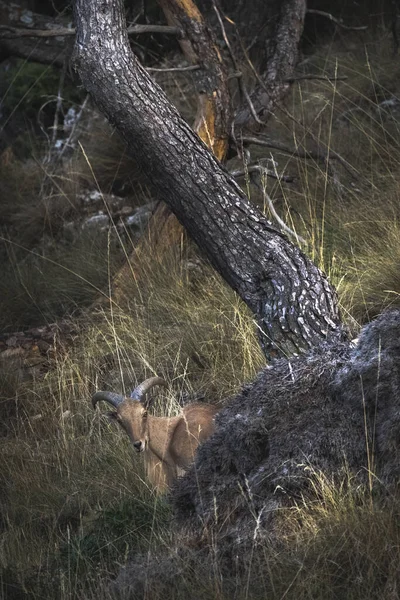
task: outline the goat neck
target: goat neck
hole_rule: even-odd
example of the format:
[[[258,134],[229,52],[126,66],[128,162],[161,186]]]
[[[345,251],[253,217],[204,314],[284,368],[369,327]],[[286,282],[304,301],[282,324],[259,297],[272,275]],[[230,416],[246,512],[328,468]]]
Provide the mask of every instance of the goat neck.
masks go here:
[[[169,449],[170,442],[176,427],[181,420],[183,416],[169,417],[157,417],[149,415],[148,420],[148,445],[150,450],[161,460],[173,465],[175,464],[170,454]]]

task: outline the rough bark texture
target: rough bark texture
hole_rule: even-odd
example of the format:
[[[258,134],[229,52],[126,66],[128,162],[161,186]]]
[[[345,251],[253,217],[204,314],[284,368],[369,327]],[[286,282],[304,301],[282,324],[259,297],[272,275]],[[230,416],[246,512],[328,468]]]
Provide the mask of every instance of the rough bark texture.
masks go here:
[[[269,356],[303,351],[330,336],[342,335],[335,292],[319,269],[257,210],[253,208],[240,188],[187,124],[182,120],[161,89],[151,79],[135,58],[129,47],[124,18],[120,4],[111,0],[94,0],[89,3],[77,0],[75,7],[77,34],[75,50],[75,63],[83,83],[101,109],[124,136],[136,160],[152,182],[155,189],[175,213],[190,235],[204,251],[213,265],[256,315],[261,330],[264,351]]]
[[[201,67],[194,73],[198,102],[197,114],[193,128],[218,159],[223,161],[228,149],[228,135],[231,119],[230,101],[226,71],[212,33],[192,0],[158,0],[170,25],[177,26],[185,35],[179,42],[187,61]],[[179,243],[184,235],[184,229],[166,204],[161,201],[152,217],[145,233],[127,262],[115,276],[112,288],[114,298],[118,303],[124,295],[125,282],[130,282],[133,273],[137,277],[137,260],[143,252],[151,252],[154,257],[161,259],[166,249]]]

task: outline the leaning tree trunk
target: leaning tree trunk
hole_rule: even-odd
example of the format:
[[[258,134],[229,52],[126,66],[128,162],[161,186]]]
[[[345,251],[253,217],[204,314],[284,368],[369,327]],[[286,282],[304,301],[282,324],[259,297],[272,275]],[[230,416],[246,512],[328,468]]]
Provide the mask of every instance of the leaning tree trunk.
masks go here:
[[[169,102],[165,94],[151,79],[130,50],[121,2],[114,0],[76,0],[75,13],[77,32],[74,54],[75,64],[83,83],[101,109],[124,136],[135,159],[149,178],[158,193],[170,207],[213,265],[256,315],[262,335],[262,344],[267,357],[303,351],[332,335],[342,335],[335,292],[319,269],[251,204],[241,189]]]
[[[231,122],[231,107],[226,70],[212,32],[198,10],[193,0],[158,0],[169,25],[179,28],[185,35],[178,40],[182,51],[188,62],[199,67],[194,73],[195,85],[197,93],[197,112],[193,128],[218,159],[222,161],[227,153],[229,140],[229,130]],[[160,202],[150,220],[146,230],[129,258],[113,279],[112,292],[114,300],[119,303],[125,294],[126,284],[132,280],[132,272],[137,279],[137,264],[143,252],[146,254],[150,251],[155,258],[164,256],[166,249],[179,244],[184,233],[183,228],[166,203]]]

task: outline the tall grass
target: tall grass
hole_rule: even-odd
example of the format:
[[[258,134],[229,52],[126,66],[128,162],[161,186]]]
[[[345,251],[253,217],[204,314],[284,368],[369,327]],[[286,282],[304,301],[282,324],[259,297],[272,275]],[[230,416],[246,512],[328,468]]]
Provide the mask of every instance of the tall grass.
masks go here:
[[[55,355],[44,371],[21,378],[5,360],[0,365],[0,598],[108,598],[108,583],[130,557],[159,549],[174,549],[168,500],[156,497],[145,481],[142,464],[123,435],[90,407],[90,395],[100,387],[125,393],[149,375],[162,375],[171,385],[171,391],[160,402],[156,410],[172,415],[185,400],[202,396],[220,405],[264,364],[251,314],[191,246],[169,251],[162,260],[143,255],[132,280],[126,282],[125,302],[92,306],[100,291],[107,297],[111,280],[124,255],[117,238],[83,238],[74,246],[56,241],[64,219],[77,211],[73,200],[79,188],[98,184],[103,192],[123,188],[123,180],[130,179],[131,202],[139,202],[148,193],[116,136],[106,148],[102,125],[85,132],[84,147],[90,162],[77,154],[55,186],[60,192],[57,199],[41,196],[42,174],[37,162],[23,163],[10,154],[0,169],[9,176],[3,184],[7,233],[2,252],[5,264],[0,283],[1,327],[9,331],[50,321],[80,309],[73,321],[78,332],[70,345],[57,344]],[[399,129],[395,109],[385,102],[398,96],[397,59],[393,58],[387,37],[362,47],[331,46],[308,60],[303,69],[323,75],[347,75],[346,81],[304,81],[295,85],[285,108],[276,110],[267,133],[293,149],[318,152],[321,158],[300,158],[294,153],[272,150],[278,170],[296,177],[292,185],[267,177],[266,188],[285,223],[307,240],[304,248],[337,286],[344,317],[355,328],[388,306],[399,305],[400,281]],[[335,487],[320,476],[317,501],[300,503],[281,514],[281,545],[255,539],[254,552],[243,577],[223,579],[217,557],[207,575],[182,558],[174,597],[215,598],[337,599],[398,598],[399,500],[392,498],[382,505],[369,491]],[[189,87],[181,84],[179,101],[189,115],[193,104]],[[250,184],[251,199],[269,212],[260,187]],[[158,591],[149,584],[148,598],[156,599]],[[266,152],[252,147],[253,160]]]
[[[0,556],[5,590],[26,585],[37,597],[48,588],[57,597],[67,598],[88,592],[100,573],[105,579],[118,571],[118,565],[132,553],[142,551],[160,535],[168,536],[169,511],[165,500],[157,498],[144,480],[141,461],[135,459],[129,441],[91,409],[90,396],[96,389],[107,388],[126,393],[141,380],[156,373],[166,377],[173,391],[163,403],[162,413],[176,411],[181,398],[205,395],[209,401],[216,402],[235,391],[245,379],[251,379],[263,362],[254,332],[252,318],[240,305],[234,295],[206,265],[199,266],[200,272],[193,278],[178,255],[173,252],[162,264],[148,264],[147,277],[138,290],[132,289],[129,313],[119,307],[93,309],[93,314],[86,316],[75,345],[67,350],[56,353],[55,363],[45,377],[18,385],[11,395],[9,387],[1,398],[0,409],[4,417],[6,431],[1,441],[0,471],[2,480],[1,511],[4,524]]]

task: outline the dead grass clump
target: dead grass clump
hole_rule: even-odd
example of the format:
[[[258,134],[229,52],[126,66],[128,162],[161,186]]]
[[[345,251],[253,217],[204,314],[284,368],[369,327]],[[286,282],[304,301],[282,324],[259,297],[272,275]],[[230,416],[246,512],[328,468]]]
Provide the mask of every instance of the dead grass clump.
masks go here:
[[[0,317],[0,328],[4,331],[15,331],[54,321],[58,318],[86,306],[97,299],[107,285],[111,270],[115,271],[121,263],[121,251],[118,239],[111,235],[107,246],[107,236],[92,235],[88,232],[82,234],[75,244],[68,246],[57,245],[50,237],[36,250],[30,250],[11,240],[3,240],[3,245],[0,249],[5,257],[0,288],[2,299],[2,309]]]
[[[315,482],[319,498],[313,502],[305,499],[290,509],[282,509],[279,513],[279,540],[271,541],[267,531],[261,527],[254,513],[253,544],[234,561],[224,562],[224,549],[210,538],[209,546],[199,549],[192,544],[186,545],[184,536],[162,556],[155,547],[153,558],[139,556],[121,572],[112,587],[117,597],[127,600],[150,597],[155,600],[167,597],[179,600],[189,597],[199,600],[217,597],[226,600],[230,598],[258,600],[262,598],[299,600],[349,598],[353,600],[363,600],[367,598],[380,598],[390,600],[396,596],[400,581],[398,571],[400,529],[398,524],[399,506],[398,499],[392,498],[383,501],[372,497],[368,491],[347,483],[333,484],[321,475]],[[228,539],[219,541],[228,545],[236,541]],[[248,512],[252,513],[251,501]]]

